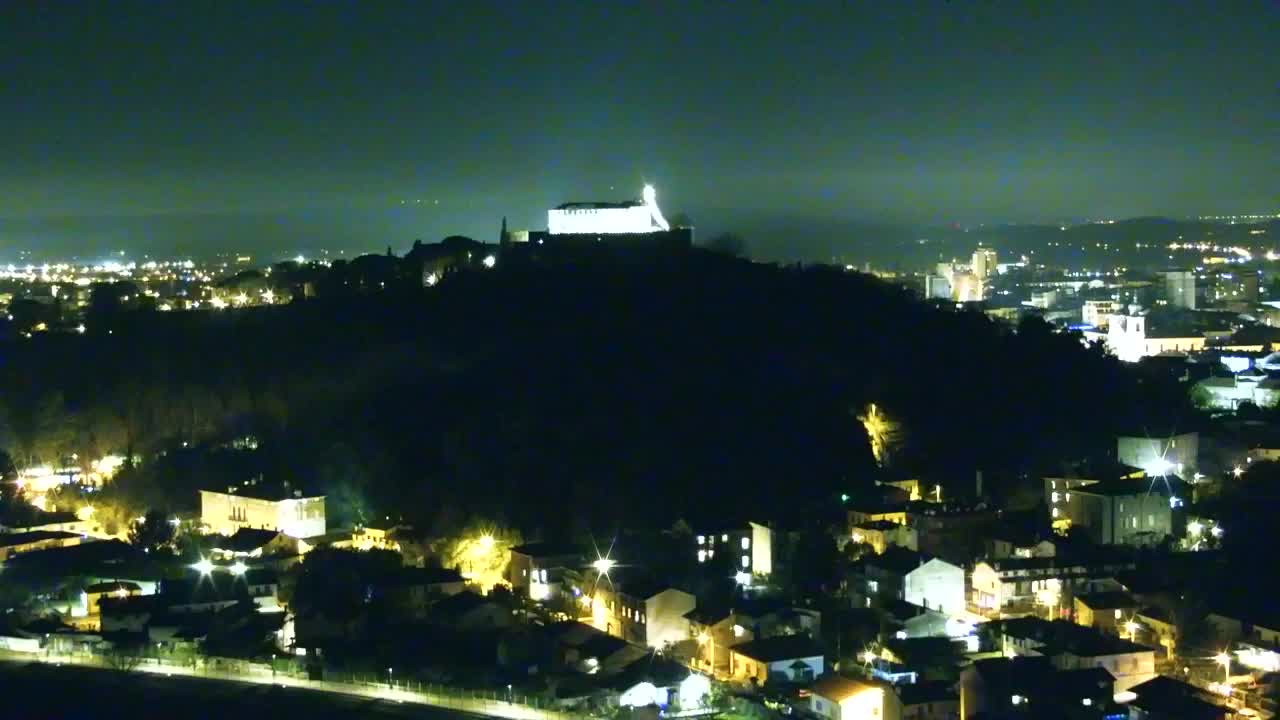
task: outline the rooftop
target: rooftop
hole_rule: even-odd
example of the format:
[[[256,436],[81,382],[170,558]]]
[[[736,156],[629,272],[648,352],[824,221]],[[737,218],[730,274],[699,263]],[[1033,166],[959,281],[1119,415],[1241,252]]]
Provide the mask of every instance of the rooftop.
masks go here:
[[[623,202],[572,202],[566,203],[556,206],[555,210],[588,210],[611,209],[627,209],[635,207],[644,207],[643,203],[636,201],[627,201]]]
[[[281,535],[278,531],[252,528],[240,528],[233,534],[225,539],[214,540],[213,549],[236,553],[250,553],[268,544]]]
[[[1094,610],[1137,608],[1139,603],[1131,594],[1121,591],[1110,591],[1108,592],[1099,592],[1076,596],[1076,599],[1087,607]]]
[[[988,624],[991,629],[1006,636],[1034,640],[1042,644],[1045,655],[1067,653],[1080,657],[1092,657],[1143,652],[1151,652],[1151,648],[1136,643],[1067,621],[1049,621],[1032,617],[995,621]]]
[[[879,568],[897,574],[905,575],[936,558],[929,555],[897,546],[891,546],[881,554],[867,558],[863,561],[864,565]]]
[[[1165,490],[1165,483],[1159,482],[1155,478],[1133,480],[1119,479],[1105,480],[1076,487],[1072,492],[1101,496],[1122,497],[1153,494],[1167,496]]]
[[[0,534],[0,548],[13,547],[44,541],[66,539],[81,538],[78,534],[60,531],[46,531],[39,530],[25,532]]]
[[[290,499],[313,498],[323,498],[323,494],[309,492],[305,488],[287,481],[274,482],[255,479],[244,481],[241,485],[225,486],[205,490],[213,493],[234,495],[276,502]]]
[[[904,527],[900,524],[886,520],[877,520],[858,524],[854,526],[854,529],[877,531],[890,531]]]
[[[1229,716],[1232,711],[1217,704],[1215,695],[1178,680],[1165,676],[1158,676],[1153,679],[1135,686],[1130,690],[1138,697],[1128,703],[1150,714],[1175,716],[1184,720],[1220,720]]]
[[[925,682],[901,685],[897,687],[899,696],[904,706],[938,702],[958,701],[958,694],[951,684],[944,682]]]
[[[839,703],[867,691],[882,688],[881,684],[873,683],[863,679],[853,679],[831,673],[825,675],[814,684],[811,689],[812,693],[826,699]]]
[[[128,593],[141,592],[141,587],[137,584],[132,582],[122,581],[111,581],[88,585],[84,588],[84,592],[93,594],[100,593],[111,593],[121,591]]]
[[[732,646],[732,652],[763,662],[772,662],[790,659],[824,656],[824,652],[819,644],[807,635],[788,635],[755,640]]]

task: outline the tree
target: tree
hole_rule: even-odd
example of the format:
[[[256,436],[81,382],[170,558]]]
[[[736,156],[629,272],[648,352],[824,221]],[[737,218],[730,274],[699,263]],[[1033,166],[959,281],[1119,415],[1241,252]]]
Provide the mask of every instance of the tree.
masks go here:
[[[747,253],[747,243],[740,235],[726,231],[712,237],[704,244],[707,250],[732,257],[744,257]]]
[[[153,509],[147,512],[143,518],[133,523],[128,532],[128,537],[130,544],[146,552],[158,551],[170,546],[174,537],[174,528],[165,514],[161,511]]]
[[[0,502],[7,506],[20,499],[21,492],[19,487],[16,467],[8,452],[0,451]]]

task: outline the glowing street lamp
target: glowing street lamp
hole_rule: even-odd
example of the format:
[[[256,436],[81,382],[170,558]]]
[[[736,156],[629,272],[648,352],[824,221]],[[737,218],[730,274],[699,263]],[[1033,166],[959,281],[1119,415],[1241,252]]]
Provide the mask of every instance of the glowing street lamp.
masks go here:
[[[208,558],[201,558],[201,560],[191,565],[191,568],[197,571],[203,576],[211,575],[215,566]]]
[[[592,566],[599,574],[607,574],[612,568],[616,566],[616,562],[612,559],[607,557],[602,557],[592,562]]]
[[[242,576],[247,572],[247,566],[242,561],[237,561],[229,567],[230,571],[233,575]]]
[[[87,521],[91,520],[95,512],[95,508],[89,505],[86,505],[78,510],[76,514],[79,520],[83,521]]]
[[[1188,523],[1186,528],[1189,534],[1198,537],[1203,530],[1203,524],[1198,521],[1193,521]]]
[[[1213,657],[1213,660],[1224,667],[1224,684],[1229,683],[1230,677],[1231,656],[1224,650]]]
[[[1240,478],[1243,475],[1244,471],[1242,467],[1237,465],[1232,469],[1232,473],[1236,478]]]
[[[479,547],[482,552],[488,552],[494,548],[495,540],[492,535],[486,534],[481,536],[478,540]]]
[[[1131,619],[1124,623],[1124,627],[1128,632],[1131,641],[1136,641],[1136,633],[1141,626],[1137,622]]]

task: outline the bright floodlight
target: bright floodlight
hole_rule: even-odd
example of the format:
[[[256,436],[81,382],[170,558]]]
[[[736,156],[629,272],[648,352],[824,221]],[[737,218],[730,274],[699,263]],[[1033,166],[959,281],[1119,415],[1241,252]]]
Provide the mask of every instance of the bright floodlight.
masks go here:
[[[238,561],[230,566],[230,570],[232,574],[239,576],[244,575],[247,570],[247,566],[242,562]]]
[[[607,557],[603,557],[596,560],[592,563],[592,567],[598,572],[602,574],[606,574],[616,565],[615,561]]]
[[[95,510],[92,506],[86,505],[78,510],[76,514],[79,520],[84,521],[88,521],[94,516]]]
[[[1146,469],[1147,473],[1154,476],[1165,476],[1173,472],[1175,468],[1175,464],[1162,457],[1152,459]]]
[[[491,254],[485,257],[482,262],[485,268],[493,268],[496,264],[496,256]]]
[[[495,541],[492,535],[486,534],[479,538],[478,542],[481,549],[486,552],[490,551],[493,548]]]
[[[738,585],[745,586],[750,586],[752,578],[751,574],[744,571],[740,571],[735,574],[735,581]]]
[[[209,575],[213,572],[214,564],[206,558],[202,558],[201,560],[191,565],[191,568],[203,575]]]

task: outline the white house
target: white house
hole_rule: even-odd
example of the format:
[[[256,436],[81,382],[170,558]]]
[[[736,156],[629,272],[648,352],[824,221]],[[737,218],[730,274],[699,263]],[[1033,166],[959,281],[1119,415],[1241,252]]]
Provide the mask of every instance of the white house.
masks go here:
[[[862,571],[868,597],[877,597],[884,601],[896,599],[948,614],[959,614],[965,612],[965,574],[962,568],[936,557],[891,545],[884,553],[864,560]]]
[[[730,671],[733,679],[740,682],[752,682],[760,686],[770,683],[808,683],[825,673],[825,655],[818,643],[806,635],[788,635],[754,640],[737,644],[730,648]]]
[[[863,679],[853,679],[833,674],[828,674],[816,682],[811,689],[810,710],[815,714],[828,720],[899,720],[901,716],[901,704],[896,693],[886,683]]]
[[[326,531],[325,500],[324,495],[306,495],[299,489],[290,487],[287,483],[278,485],[249,482],[241,486],[230,486],[226,492],[201,491],[201,521],[210,532],[231,536],[241,528],[274,530],[294,538],[306,538],[324,535]]]

